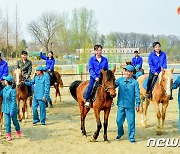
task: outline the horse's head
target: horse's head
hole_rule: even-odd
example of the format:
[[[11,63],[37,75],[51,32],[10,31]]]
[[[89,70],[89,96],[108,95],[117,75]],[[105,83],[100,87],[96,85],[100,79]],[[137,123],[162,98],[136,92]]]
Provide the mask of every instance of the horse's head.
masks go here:
[[[115,78],[114,74],[116,70],[116,66],[112,71],[110,70],[101,70],[102,76],[102,85],[106,91],[107,92],[109,93],[112,98],[114,98],[116,96],[115,83]]]
[[[17,86],[20,87],[22,79],[22,73],[21,69],[15,69],[13,72],[14,80]]]
[[[161,73],[159,75],[159,84],[160,84],[162,88],[165,92],[166,95],[169,96],[171,95],[171,88],[173,81],[172,72],[173,74],[174,69],[162,69]]]
[[[133,65],[131,61],[126,61],[126,65]]]

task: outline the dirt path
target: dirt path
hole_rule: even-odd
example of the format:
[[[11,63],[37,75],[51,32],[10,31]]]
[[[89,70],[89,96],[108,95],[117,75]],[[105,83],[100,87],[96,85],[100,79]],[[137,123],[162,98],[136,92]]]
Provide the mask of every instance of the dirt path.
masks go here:
[[[115,140],[117,128],[115,118],[116,120],[116,114],[117,108],[116,106],[112,108],[109,119],[108,136],[109,142],[103,142],[103,128],[101,131],[99,137],[96,142],[90,142],[89,140],[93,134],[96,128],[96,125],[93,110],[91,110],[87,117],[86,122],[87,138],[81,135],[80,126],[80,122],[79,109],[77,104],[68,93],[66,87],[63,90],[62,103],[57,102],[52,109],[48,109],[47,114],[47,125],[43,127],[40,125],[36,126],[32,126],[32,120],[28,119],[26,123],[21,123],[22,133],[23,131],[23,137],[19,139],[15,139],[15,134],[14,127],[12,127],[13,133],[13,140],[9,142],[6,141],[6,134],[4,129],[3,132],[3,136],[0,137],[0,153],[4,154],[9,153],[18,154],[49,153],[79,153],[97,153],[99,154],[110,153],[159,153],[165,154],[167,153],[179,153],[179,147],[168,147],[164,148],[150,147],[146,147],[147,141],[150,137],[157,138],[163,137],[166,138],[178,138],[179,136],[177,132],[177,119],[178,115],[177,98],[177,91],[175,91],[174,96],[175,100],[171,101],[167,111],[165,126],[165,131],[163,135],[157,136],[155,132],[156,116],[154,110],[153,104],[150,105],[148,112],[148,123],[150,124],[148,128],[142,128],[140,124],[141,118],[139,114],[137,114],[136,119],[136,137],[137,141],[134,145],[127,140],[127,125],[125,121],[125,134],[121,141],[117,141]]]

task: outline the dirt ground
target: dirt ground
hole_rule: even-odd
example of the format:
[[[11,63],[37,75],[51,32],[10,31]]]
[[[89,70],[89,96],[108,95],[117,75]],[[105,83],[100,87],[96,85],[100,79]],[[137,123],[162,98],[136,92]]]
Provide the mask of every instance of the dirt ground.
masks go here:
[[[108,136],[109,142],[103,142],[103,127],[101,130],[99,137],[96,142],[90,142],[91,137],[95,131],[96,125],[94,114],[92,109],[87,116],[86,125],[87,137],[82,136],[80,129],[80,120],[79,109],[77,103],[70,95],[67,88],[61,89],[62,97],[62,102],[57,101],[52,109],[47,108],[47,125],[43,127],[44,126],[39,125],[35,126],[32,125],[32,119],[28,119],[25,123],[20,123],[22,131],[22,137],[18,139],[15,138],[14,126],[12,126],[13,134],[13,140],[9,142],[6,141],[6,136],[5,129],[3,129],[2,136],[0,136],[0,153],[3,154],[9,153],[18,154],[29,154],[44,153],[42,154],[51,153],[51,154],[58,153],[95,153],[99,154],[110,153],[120,153],[124,154],[128,153],[156,153],[160,154],[173,153],[179,153],[179,147],[146,147],[147,142],[149,138],[155,138],[157,139],[162,137],[167,138],[179,138],[177,130],[178,105],[177,104],[177,90],[173,92],[174,100],[170,102],[167,110],[167,114],[165,124],[165,131],[163,135],[158,136],[155,131],[155,127],[157,122],[156,115],[153,104],[150,104],[148,112],[148,128],[141,128],[141,117],[138,113],[136,116],[136,138],[137,142],[133,144],[127,140],[127,125],[126,120],[124,125],[125,133],[121,141],[116,141],[115,138],[117,134],[116,118],[117,106],[112,107],[109,119]],[[102,124],[103,122],[102,115],[101,113]],[[116,104],[116,99],[114,101]]]

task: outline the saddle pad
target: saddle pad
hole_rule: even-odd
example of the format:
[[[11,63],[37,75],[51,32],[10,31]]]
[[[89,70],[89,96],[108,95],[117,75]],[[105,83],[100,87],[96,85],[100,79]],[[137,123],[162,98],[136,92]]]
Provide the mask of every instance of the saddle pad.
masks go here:
[[[146,91],[147,89],[148,77],[149,77],[148,75],[147,78],[146,78],[143,83],[143,87]],[[152,88],[152,92],[153,90],[155,85],[158,80],[158,77],[157,79],[153,84],[153,80],[151,86]]]

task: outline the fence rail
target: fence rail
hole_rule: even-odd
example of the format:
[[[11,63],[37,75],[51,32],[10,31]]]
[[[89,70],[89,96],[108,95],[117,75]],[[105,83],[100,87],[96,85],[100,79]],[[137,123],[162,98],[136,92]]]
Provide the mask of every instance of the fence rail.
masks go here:
[[[64,84],[64,87],[69,87],[69,86],[73,81],[78,80],[89,80],[89,73],[83,73],[79,74],[75,73],[63,73],[65,74],[61,74],[62,80]],[[124,76],[124,72],[119,72],[114,74],[116,75],[114,76],[118,77],[122,77]],[[180,76],[180,72],[175,72],[177,73],[173,73],[173,78],[176,79],[179,74]],[[148,74],[150,73],[146,73],[144,74]],[[72,82],[69,82],[70,81]]]

